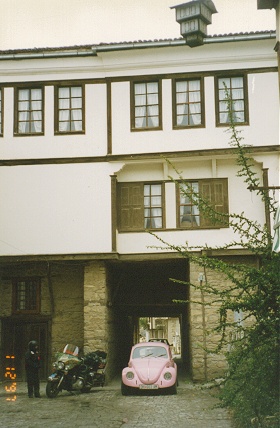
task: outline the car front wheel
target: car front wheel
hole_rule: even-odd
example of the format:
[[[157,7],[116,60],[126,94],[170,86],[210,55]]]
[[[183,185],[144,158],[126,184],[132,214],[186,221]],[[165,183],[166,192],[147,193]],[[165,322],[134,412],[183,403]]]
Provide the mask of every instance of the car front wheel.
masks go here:
[[[177,383],[174,384],[174,385],[169,388],[169,393],[172,395],[176,395],[177,393]]]
[[[123,396],[126,396],[130,395],[131,391],[131,388],[126,385],[122,382],[121,387],[121,392]]]

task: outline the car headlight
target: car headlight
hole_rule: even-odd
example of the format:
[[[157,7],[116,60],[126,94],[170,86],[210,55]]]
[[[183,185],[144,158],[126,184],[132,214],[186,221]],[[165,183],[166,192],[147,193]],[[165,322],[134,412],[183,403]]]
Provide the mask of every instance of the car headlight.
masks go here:
[[[132,380],[134,377],[134,373],[131,371],[129,371],[126,373],[126,377],[128,380]]]
[[[164,379],[167,380],[171,380],[172,376],[173,375],[169,372],[165,372],[164,375]]]
[[[58,368],[59,370],[63,370],[65,366],[64,362],[60,361],[58,363]]]

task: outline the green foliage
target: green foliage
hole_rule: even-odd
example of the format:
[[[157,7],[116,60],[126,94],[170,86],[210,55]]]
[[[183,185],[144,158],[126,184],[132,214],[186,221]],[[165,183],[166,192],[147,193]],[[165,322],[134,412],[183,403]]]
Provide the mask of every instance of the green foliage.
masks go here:
[[[234,231],[234,240],[221,247],[215,247],[215,249],[224,249],[242,248],[248,250],[254,256],[255,264],[228,262],[226,258],[212,257],[212,249],[206,245],[191,247],[187,244],[178,246],[170,244],[155,235],[162,244],[161,248],[176,251],[201,267],[205,273],[209,270],[220,272],[230,285],[221,289],[220,284],[211,284],[206,278],[200,285],[189,283],[190,287],[201,290],[212,299],[207,305],[219,306],[219,322],[215,329],[220,335],[220,341],[216,349],[206,349],[207,352],[224,352],[225,346],[231,350],[226,353],[228,370],[221,393],[221,404],[231,407],[239,428],[252,427],[252,419],[256,427],[279,426],[280,380],[279,364],[280,350],[280,253],[273,253],[271,245],[272,237],[266,226],[246,217],[243,212],[226,214],[216,212],[211,204],[190,188],[179,171],[166,159],[175,171],[177,178],[169,177],[178,185],[183,182],[182,191],[203,214],[220,223],[224,223]],[[231,121],[228,131],[230,135],[230,144],[235,150],[237,164],[239,168],[237,176],[242,178],[248,186],[248,191],[254,188],[271,214],[276,212],[275,202],[267,190],[262,187],[254,169],[256,163],[250,156],[250,147],[242,144],[242,138],[234,123],[232,114],[230,114]],[[233,312],[243,313],[245,317],[244,327],[231,321]],[[232,112],[232,103],[228,93],[228,109]],[[268,425],[267,416],[273,416]],[[206,304],[198,301],[194,303]],[[233,331],[234,335],[229,334]],[[236,338],[233,342],[232,337]]]
[[[265,337],[261,334],[262,341],[256,335],[258,331],[254,331],[252,335],[245,339],[235,347],[228,354],[229,371],[225,386],[222,390],[221,395],[221,399],[224,405],[230,406],[233,410],[237,427],[244,428],[252,426],[252,421],[255,421],[255,426],[261,427],[272,426],[276,428],[279,424],[279,346],[272,335]],[[269,424],[267,416],[274,415]]]

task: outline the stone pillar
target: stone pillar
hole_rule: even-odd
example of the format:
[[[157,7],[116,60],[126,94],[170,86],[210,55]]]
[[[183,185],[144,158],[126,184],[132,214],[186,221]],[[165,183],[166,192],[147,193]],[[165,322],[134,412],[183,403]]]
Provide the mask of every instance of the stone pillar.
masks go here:
[[[205,348],[209,350],[216,348],[219,342],[220,336],[212,330],[218,325],[219,319],[219,308],[217,304],[211,303],[213,297],[199,289],[199,279],[201,272],[204,276],[204,280],[210,281],[220,286],[222,291],[225,284],[221,274],[214,271],[208,271],[204,272],[204,269],[193,263],[190,263],[190,282],[195,285],[197,284],[198,288],[190,287],[190,322],[192,373],[194,381],[204,381],[223,376],[226,368],[226,360],[222,353],[220,354],[206,352]]]
[[[84,351],[85,353],[99,349],[100,350],[108,351],[108,337],[107,308],[106,304],[107,300],[106,273],[105,265],[103,261],[94,261],[89,263],[85,266],[84,275]]]

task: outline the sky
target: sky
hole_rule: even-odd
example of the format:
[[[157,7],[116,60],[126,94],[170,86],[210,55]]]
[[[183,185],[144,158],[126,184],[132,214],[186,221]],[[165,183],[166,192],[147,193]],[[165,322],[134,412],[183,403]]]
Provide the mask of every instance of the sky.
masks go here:
[[[55,47],[143,40],[171,39],[180,37],[180,27],[175,18],[175,10],[169,8],[185,2],[183,0],[30,0],[0,0],[0,50],[37,48],[42,47]],[[275,10],[257,10],[257,0],[213,0],[218,12],[212,16],[212,24],[208,26],[208,35],[268,30],[276,30]]]

